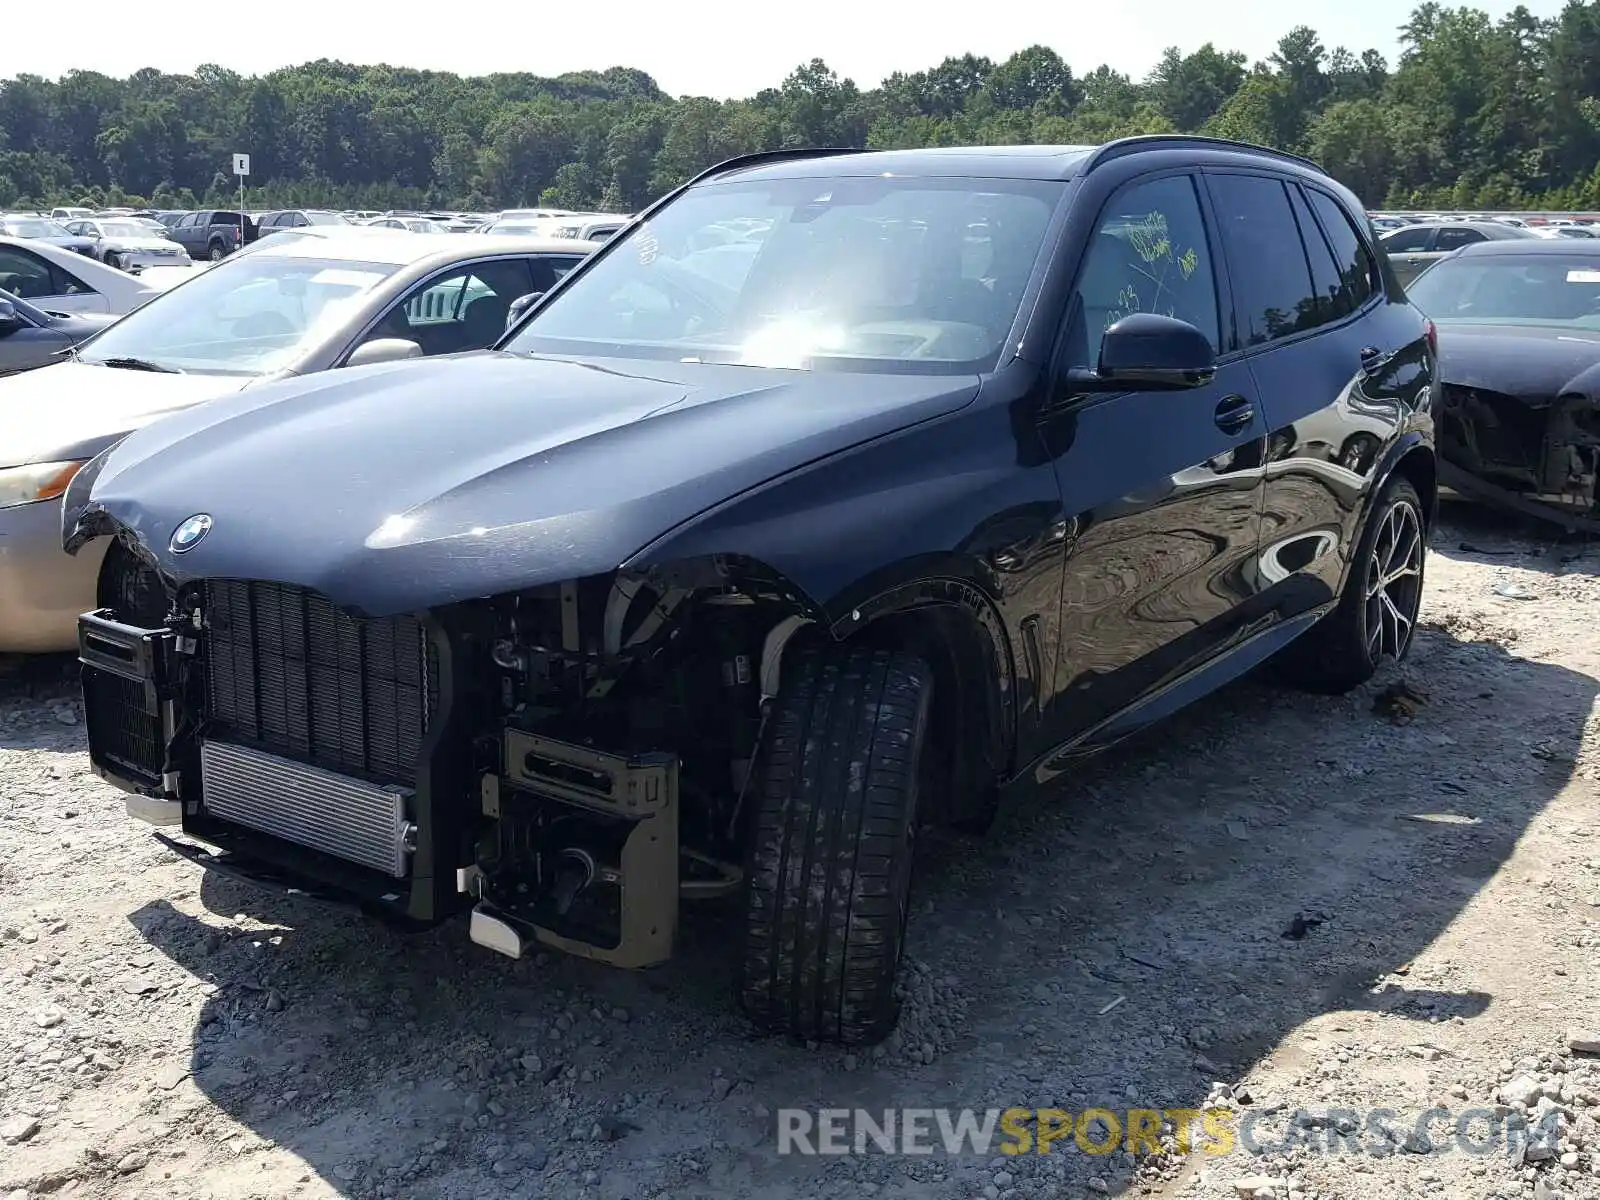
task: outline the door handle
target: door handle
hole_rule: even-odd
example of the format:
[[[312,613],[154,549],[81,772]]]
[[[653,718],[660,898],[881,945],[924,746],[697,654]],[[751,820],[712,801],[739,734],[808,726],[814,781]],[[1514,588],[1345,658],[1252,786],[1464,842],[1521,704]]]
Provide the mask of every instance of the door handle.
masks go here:
[[[1222,399],[1217,405],[1214,416],[1216,426],[1225,433],[1236,434],[1249,427],[1256,417],[1256,411],[1254,405],[1248,398],[1241,395],[1231,395]]]

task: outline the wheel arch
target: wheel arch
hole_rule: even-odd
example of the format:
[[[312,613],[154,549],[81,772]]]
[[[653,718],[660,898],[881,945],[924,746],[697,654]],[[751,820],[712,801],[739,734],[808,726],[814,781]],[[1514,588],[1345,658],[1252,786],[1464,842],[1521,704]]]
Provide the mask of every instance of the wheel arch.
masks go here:
[[[925,659],[934,673],[934,743],[947,755],[931,814],[935,819],[982,823],[999,783],[1009,776],[1017,750],[1017,699],[1021,690],[1011,638],[992,589],[979,565],[961,555],[912,559],[883,569],[826,599],[764,562],[745,556],[712,556],[720,566],[705,558],[654,567],[658,580],[690,583],[709,579],[705,571],[777,592],[784,600],[789,613],[767,632],[760,669],[763,696],[776,693],[793,650],[824,641],[835,644],[854,642],[909,652]]]
[[[960,579],[936,578],[910,582],[870,599],[834,627],[835,637],[913,653],[933,668],[933,748],[940,755],[926,816],[939,824],[986,825],[998,787],[1010,772],[1016,750],[1016,681],[1009,637],[990,599]]]
[[[1425,519],[1429,527],[1433,526],[1437,514],[1438,492],[1437,459],[1433,447],[1419,441],[1402,454],[1384,481],[1386,486],[1389,478],[1396,474],[1406,477],[1416,489],[1423,503]]]
[[[1418,433],[1413,432],[1395,442],[1378,464],[1350,537],[1350,547],[1359,546],[1371,520],[1377,501],[1394,478],[1404,478],[1416,489],[1423,505],[1425,526],[1430,530],[1434,524],[1437,511],[1437,469],[1436,452],[1433,444]],[[1340,595],[1348,584],[1351,566],[1347,563],[1340,584]]]
[[[997,786],[1011,771],[1017,744],[1017,666],[1006,624],[992,595],[965,565],[949,561],[941,572],[903,566],[904,576],[892,582],[866,582],[851,591],[848,605],[828,605],[835,614],[828,631],[838,642],[859,640],[912,653],[926,660],[934,673],[933,745],[944,755],[928,815],[938,822],[980,825],[986,821]]]

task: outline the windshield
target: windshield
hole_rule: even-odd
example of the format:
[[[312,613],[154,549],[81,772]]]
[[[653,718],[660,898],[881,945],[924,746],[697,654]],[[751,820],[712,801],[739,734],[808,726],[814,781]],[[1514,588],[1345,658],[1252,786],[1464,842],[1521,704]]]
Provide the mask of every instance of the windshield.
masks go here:
[[[344,217],[336,213],[316,212],[306,212],[304,215],[309,223],[315,225],[344,225],[349,223]]]
[[[1452,258],[1443,260],[1422,274],[1407,289],[1408,297],[1425,313],[1439,322],[1480,322],[1514,324],[1551,324],[1600,329],[1600,256],[1519,255]]]
[[[614,355],[805,369],[894,370],[932,374],[980,371],[994,366],[1038,259],[1046,227],[1066,185],[1047,181],[876,177],[712,184],[692,189],[627,236],[559,293],[504,348],[512,351]]]
[[[52,220],[42,219],[27,219],[25,220],[7,220],[0,223],[0,229],[10,236],[25,238],[68,237],[72,235],[65,227]]]
[[[398,269],[394,265],[351,261],[302,259],[268,255],[235,259],[211,269],[139,307],[81,348],[79,359],[92,363],[120,357],[140,358],[185,372],[266,375],[290,364],[299,355],[338,329],[370,290]]]
[[[150,228],[132,221],[108,221],[99,223],[98,227],[102,236],[114,238],[121,237],[143,238],[153,236]]]

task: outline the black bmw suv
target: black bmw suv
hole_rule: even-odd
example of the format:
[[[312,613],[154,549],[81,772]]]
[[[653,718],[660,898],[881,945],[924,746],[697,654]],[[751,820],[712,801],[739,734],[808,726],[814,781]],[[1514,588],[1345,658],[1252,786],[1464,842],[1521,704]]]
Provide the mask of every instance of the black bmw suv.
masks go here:
[[[81,655],[91,758],[138,817],[182,831],[167,843],[205,865],[418,923],[469,911],[472,940],[514,957],[539,944],[634,968],[671,955],[682,901],[722,898],[741,907],[738,1000],[758,1024],[809,1039],[870,1042],[892,1027],[916,828],[929,821],[982,830],[1004,793],[1072,772],[1073,763],[1271,658],[1306,687],[1347,690],[1408,649],[1417,617],[1434,495],[1435,332],[1399,288],[1354,197],[1307,160],[1235,143],[1160,135],[1089,147],[777,152],[725,162],[664,199],[527,308],[493,352],[340,370],[252,389],[147,426],[83,469],[64,502],[66,548],[109,536],[98,610],[81,618]]]

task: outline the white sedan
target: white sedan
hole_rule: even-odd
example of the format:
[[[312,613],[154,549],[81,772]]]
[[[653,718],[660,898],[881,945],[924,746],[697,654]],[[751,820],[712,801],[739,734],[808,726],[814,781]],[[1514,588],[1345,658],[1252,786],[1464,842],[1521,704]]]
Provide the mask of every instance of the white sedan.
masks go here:
[[[64,651],[76,645],[77,614],[93,607],[100,551],[71,557],[61,550],[59,498],[76,470],[132,430],[167,414],[276,379],[370,363],[481,350],[500,340],[517,301],[545,292],[596,247],[588,241],[408,234],[389,230],[342,226],[296,228],[264,238],[215,264],[196,269],[161,298],[78,345],[72,357],[0,380],[0,653]]]
[[[165,289],[160,286],[98,262],[82,254],[52,246],[38,239],[0,238],[0,288],[45,309],[73,313],[95,313],[126,314]]]

